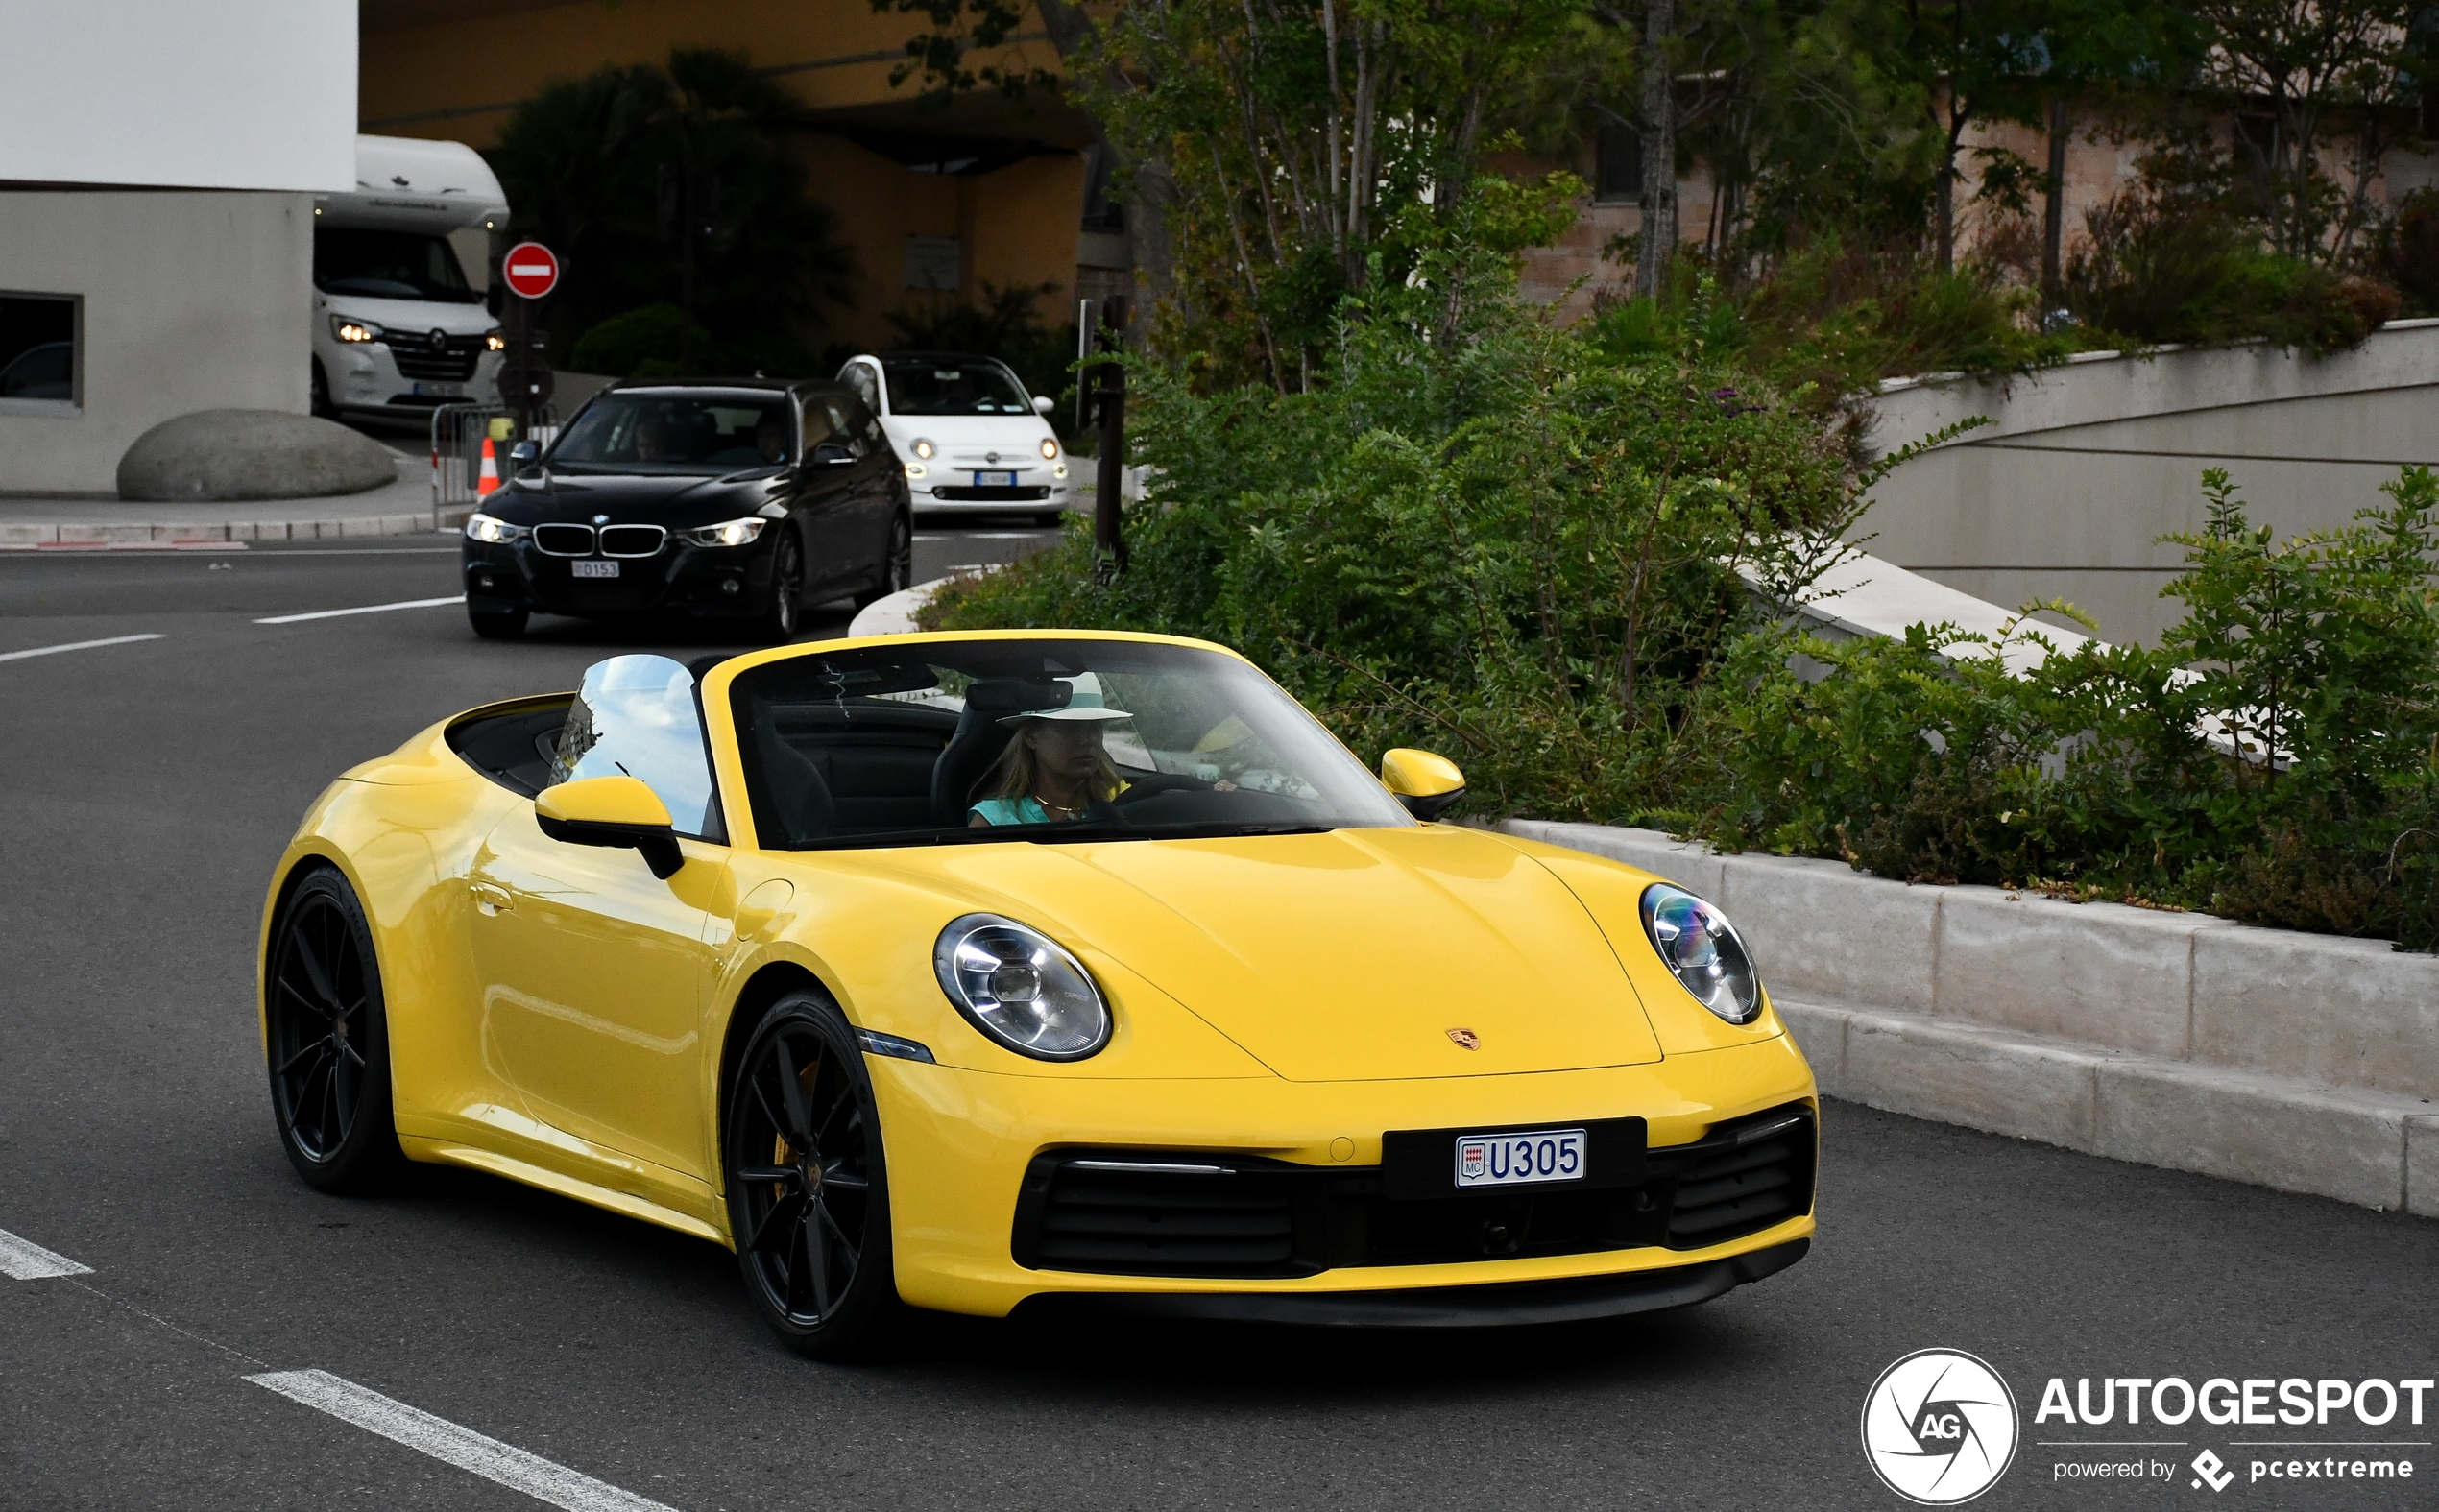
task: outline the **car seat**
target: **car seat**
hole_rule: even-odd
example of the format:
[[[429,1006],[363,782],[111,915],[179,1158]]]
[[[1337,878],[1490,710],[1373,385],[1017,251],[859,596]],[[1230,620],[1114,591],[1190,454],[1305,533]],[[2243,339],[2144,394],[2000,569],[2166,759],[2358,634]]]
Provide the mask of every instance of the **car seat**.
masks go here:
[[[953,736],[935,763],[931,782],[932,822],[945,828],[964,824],[978,782],[1000,756],[1014,732],[997,721],[1019,711],[1066,707],[1073,695],[1072,685],[1062,682],[1008,678],[978,680],[964,691],[965,707]]]

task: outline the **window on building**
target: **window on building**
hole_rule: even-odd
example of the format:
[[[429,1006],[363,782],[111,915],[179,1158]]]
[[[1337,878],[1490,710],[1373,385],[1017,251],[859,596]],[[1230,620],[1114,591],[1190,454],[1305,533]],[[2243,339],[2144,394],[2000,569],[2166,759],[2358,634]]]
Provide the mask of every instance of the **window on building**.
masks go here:
[[[0,294],[0,399],[78,402],[79,352],[79,299],[73,295]]]
[[[1609,203],[1639,200],[1642,190],[1642,145],[1638,130],[1619,122],[1601,126],[1595,142],[1595,201]]]

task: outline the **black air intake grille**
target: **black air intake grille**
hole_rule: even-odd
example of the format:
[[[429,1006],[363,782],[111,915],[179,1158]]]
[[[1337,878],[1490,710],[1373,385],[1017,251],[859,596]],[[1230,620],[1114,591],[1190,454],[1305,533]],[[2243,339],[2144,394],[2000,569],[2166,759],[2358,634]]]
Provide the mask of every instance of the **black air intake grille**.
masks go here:
[[[943,501],[975,502],[1038,502],[1049,498],[1050,491],[1048,486],[995,486],[941,485],[932,490],[933,497]]]
[[[1759,1116],[1718,1130],[1694,1145],[1653,1151],[1655,1166],[1665,1155],[1676,1167],[1676,1184],[1668,1226],[1668,1245],[1679,1249],[1702,1248],[1762,1230],[1804,1212],[1811,1207],[1815,1158],[1815,1124],[1807,1109]]]
[[[1389,1195],[1381,1167],[1311,1166],[1224,1153],[1068,1150],[1037,1156],[1026,1169],[1015,1214],[1011,1251],[1029,1268],[1109,1274],[1221,1278],[1304,1276],[1338,1267],[1427,1264],[1641,1248],[1702,1249],[1753,1234],[1811,1211],[1815,1164],[1815,1118],[1809,1107],[1792,1105],[1718,1125],[1695,1143],[1651,1148],[1641,1177],[1628,1184],[1477,1190],[1419,1197]]]
[[[1027,1175],[1019,1224],[1019,1260],[1034,1268],[1140,1275],[1254,1277],[1305,1274],[1317,1267],[1294,1263],[1292,1204],[1288,1184],[1267,1171],[1235,1167],[1145,1164],[1052,1158],[1038,1159]]]
[[[545,523],[535,527],[534,538],[537,547],[546,555],[572,557],[589,555],[593,551],[596,537],[593,527],[588,524]]]
[[[653,556],[661,549],[667,537],[667,531],[660,525],[625,524],[603,526],[599,533],[600,551],[605,557],[637,558]]]

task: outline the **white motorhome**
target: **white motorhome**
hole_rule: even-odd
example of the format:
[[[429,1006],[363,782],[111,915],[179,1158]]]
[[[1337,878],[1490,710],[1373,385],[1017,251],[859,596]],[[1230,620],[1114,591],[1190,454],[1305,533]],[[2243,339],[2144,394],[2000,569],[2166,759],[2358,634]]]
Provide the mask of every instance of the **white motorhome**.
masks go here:
[[[497,180],[474,149],[455,142],[363,135],[357,137],[357,188],[351,193],[315,197],[312,396],[315,413],[423,419],[440,404],[492,396],[505,341],[477,278],[487,271],[486,238],[506,226],[509,210]],[[468,276],[470,257],[478,276]]]

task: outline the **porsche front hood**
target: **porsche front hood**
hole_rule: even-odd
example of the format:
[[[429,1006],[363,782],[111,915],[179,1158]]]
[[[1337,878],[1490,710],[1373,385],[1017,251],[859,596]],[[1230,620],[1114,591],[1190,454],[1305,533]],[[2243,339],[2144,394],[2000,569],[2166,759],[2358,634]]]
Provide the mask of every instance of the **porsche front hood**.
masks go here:
[[[1062,936],[1081,951],[1104,953],[1171,996],[1288,1080],[1319,1082],[1549,1071],[1656,1062],[1661,1051],[1636,996],[1601,930],[1577,897],[1532,858],[1489,836],[1440,826],[1241,839],[965,847],[937,859],[962,881],[1010,900],[1004,910]]]

